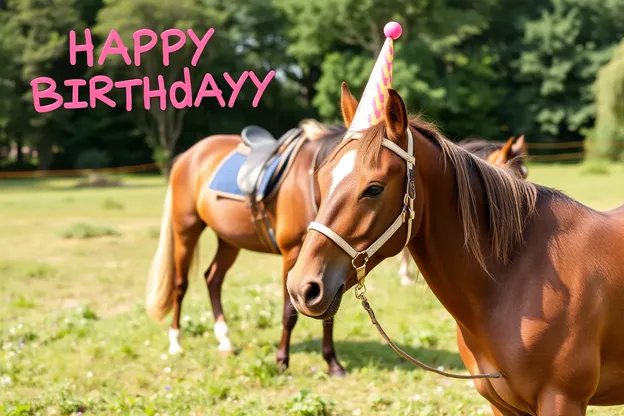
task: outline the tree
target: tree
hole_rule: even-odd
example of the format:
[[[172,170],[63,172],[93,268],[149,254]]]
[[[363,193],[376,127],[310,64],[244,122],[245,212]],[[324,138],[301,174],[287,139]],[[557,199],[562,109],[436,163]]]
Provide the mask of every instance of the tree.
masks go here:
[[[399,89],[409,108],[415,111],[426,110],[426,115],[439,121],[446,129],[456,135],[475,133],[489,134],[500,129],[490,113],[500,102],[501,90],[493,81],[499,76],[491,69],[494,62],[488,49],[483,47],[462,48],[486,30],[488,25],[487,15],[492,2],[480,1],[470,3],[417,1],[409,0],[388,3],[382,0],[326,0],[313,2],[302,0],[277,0],[278,6],[282,8],[292,21],[290,54],[296,57],[302,70],[302,81],[306,83],[308,77],[318,74],[318,80],[314,80],[314,97],[312,102],[322,116],[329,120],[339,119],[339,98],[341,82],[346,80],[356,93],[363,89],[384,40],[383,25],[390,20],[398,20],[403,26],[403,35],[395,44],[396,51],[393,72],[393,86]]]
[[[624,40],[622,40],[614,51],[613,56],[609,63],[600,69],[595,86],[595,95],[597,112],[596,127],[588,137],[588,148],[593,157],[605,159],[618,159],[624,152]]]
[[[32,92],[29,84],[31,80],[39,76],[47,76],[58,79],[63,79],[79,73],[69,65],[67,58],[67,34],[69,30],[83,27],[77,8],[77,0],[8,0],[7,9],[3,14],[2,37],[5,51],[11,54],[11,67],[8,72],[12,74],[14,97],[20,97],[19,101],[13,101],[10,105],[12,122],[8,126],[17,137],[20,142],[27,131],[33,143],[37,146],[39,157],[39,167],[44,169],[50,166],[53,160],[53,149],[56,137],[62,137],[70,116],[69,112],[59,112],[39,114],[35,112],[32,103]]]
[[[530,94],[531,100],[529,110],[536,120],[541,132],[551,136],[568,136],[567,140],[580,138],[584,130],[592,125],[596,114],[593,96],[592,86],[599,68],[607,62],[617,39],[624,35],[624,5],[619,1],[567,0],[551,0],[549,7],[542,12],[539,18],[526,23],[524,41],[525,50],[520,57],[520,73],[534,85]]]
[[[204,74],[220,53],[228,49],[227,40],[222,37],[219,28],[225,19],[224,7],[215,1],[204,4],[199,0],[104,0],[104,6],[98,14],[97,25],[93,31],[105,40],[113,29],[117,31],[125,45],[129,47],[129,54],[133,57],[132,36],[135,31],[144,28],[150,29],[159,34],[166,30],[175,28],[183,30],[192,29],[201,38],[211,27],[216,29],[195,68],[190,69],[191,81],[195,92],[199,87]],[[167,174],[170,162],[174,154],[176,145],[183,131],[184,123],[188,108],[177,109],[169,105],[163,110],[153,104],[148,112],[143,110],[143,88],[140,93],[135,95],[136,102],[132,113],[136,124],[145,135],[149,146],[153,150],[154,158],[163,165],[163,172]],[[172,54],[168,66],[163,65],[162,43],[159,41],[154,49],[142,55],[140,66],[135,66],[134,62],[128,67],[120,56],[109,57],[105,63],[108,72],[112,78],[118,80],[149,77],[151,89],[155,89],[159,75],[163,75],[166,87],[183,78],[184,67],[191,67],[190,63],[195,51],[194,45],[189,39],[182,49]],[[121,103],[126,98],[122,96]]]

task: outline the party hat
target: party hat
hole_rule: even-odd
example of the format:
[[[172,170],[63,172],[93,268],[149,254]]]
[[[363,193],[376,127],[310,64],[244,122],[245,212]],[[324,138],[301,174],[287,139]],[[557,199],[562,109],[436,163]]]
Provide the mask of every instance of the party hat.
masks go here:
[[[386,39],[381,50],[365,89],[349,129],[350,133],[360,131],[374,125],[383,120],[384,115],[385,105],[388,100],[389,95],[388,91],[391,87],[392,77],[392,67],[394,50],[393,45],[393,40],[399,38],[402,32],[402,28],[400,24],[396,22],[388,22],[384,28],[384,32]]]

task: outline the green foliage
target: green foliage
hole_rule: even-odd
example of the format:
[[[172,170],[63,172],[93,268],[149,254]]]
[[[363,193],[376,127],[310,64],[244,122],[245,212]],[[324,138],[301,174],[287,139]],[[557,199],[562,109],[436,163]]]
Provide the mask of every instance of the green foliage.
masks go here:
[[[250,358],[245,370],[245,374],[255,380],[260,386],[267,386],[274,383],[276,377],[280,374],[280,370],[276,364],[272,348],[266,346],[254,351],[254,356]]]
[[[595,128],[589,136],[587,146],[595,158],[602,159],[615,159],[624,154],[624,40],[622,40],[613,53],[612,60],[600,69],[595,87],[597,114],[596,124]]]
[[[542,132],[555,137],[560,136],[567,132],[582,134],[585,128],[591,126],[596,112],[592,89],[593,84],[599,69],[608,59],[615,40],[624,35],[624,8],[621,2],[612,1],[598,2],[591,0],[551,0],[551,6],[541,12],[540,17],[526,23],[524,41],[525,50],[520,57],[520,73],[533,84],[529,87],[532,97],[529,108]]]
[[[21,309],[28,308],[33,308],[37,305],[32,301],[30,300],[24,295],[20,295],[17,299],[13,300],[12,305],[17,308],[23,308]]]
[[[582,168],[582,173],[585,175],[606,175],[610,174],[610,170],[608,164],[596,158],[590,158],[583,163]]]
[[[152,226],[147,229],[147,234],[150,239],[158,239],[160,235],[160,227],[156,226]]]
[[[39,76],[47,76],[62,82],[66,78],[78,77],[85,71],[71,66],[67,57],[68,35],[70,30],[82,30],[85,25],[81,20],[78,0],[8,0],[7,10],[0,15],[0,27],[1,49],[9,52],[12,58],[8,64],[12,87],[12,95],[5,99],[9,100],[5,114],[13,121],[5,125],[5,134],[21,136],[28,135],[28,142],[38,147],[39,156],[39,167],[48,168],[53,162],[54,136],[63,137],[67,132],[67,126],[72,115],[69,111],[39,114],[34,111],[30,81]],[[69,89],[63,89],[64,97],[69,97]]]
[[[287,409],[290,414],[298,416],[325,416],[329,415],[329,407],[325,401],[317,395],[313,394],[308,390],[300,390],[297,394],[290,399],[287,404]]]
[[[63,229],[59,232],[60,236],[67,239],[85,239],[109,236],[121,236],[120,232],[116,229],[112,227],[104,225],[98,225],[85,222],[77,222]]]
[[[227,15],[220,7],[203,7],[201,0],[104,0],[104,6],[98,13],[96,26],[93,31],[105,40],[111,30],[116,30],[120,35],[125,45],[129,45],[129,54],[133,57],[133,47],[132,36],[135,31],[146,27],[158,33],[171,28],[192,29],[201,38],[210,27],[220,27]],[[142,94],[135,94],[136,103],[133,115],[136,125],[145,135],[148,144],[153,151],[154,160],[167,167],[175,150],[176,145],[183,131],[184,119],[188,109],[175,110],[170,106],[164,110],[153,108],[146,112],[139,103],[144,99]],[[193,42],[187,41],[182,49],[171,56],[168,66],[164,67],[161,43],[149,52],[141,56],[141,65],[132,67],[133,77],[148,77],[154,86],[159,75],[163,75],[167,87],[175,81],[183,78],[183,67],[191,67],[191,59],[195,51]],[[227,41],[219,31],[215,31],[197,66],[190,72],[194,90],[198,90],[205,71],[218,55],[227,50]],[[114,77],[129,71],[120,56],[111,56],[105,63],[107,71]]]
[[[26,276],[30,278],[46,279],[47,278],[53,277],[59,272],[56,268],[50,265],[42,263],[30,264],[26,271]]]
[[[80,153],[76,160],[76,169],[98,169],[110,167],[110,158],[106,152],[98,149],[87,149]]]
[[[122,210],[124,209],[124,205],[120,202],[114,199],[110,198],[106,198],[102,203],[102,208],[108,210]]]
[[[11,403],[4,403],[0,404],[0,411],[4,414],[8,416],[28,416],[33,414],[33,406],[28,403],[15,402]]]
[[[197,319],[190,316],[186,314],[182,319],[182,329],[184,333],[190,335],[194,337],[198,337],[207,336],[212,328],[211,322],[212,318],[209,312],[205,312]]]
[[[16,160],[1,160],[0,170],[24,170],[34,168],[93,168],[158,162],[166,175],[173,157],[203,137],[217,133],[238,133],[247,124],[261,124],[277,136],[308,116],[341,123],[339,104],[341,82],[347,81],[355,96],[359,98],[384,40],[383,23],[395,19],[403,25],[403,35],[395,44],[393,86],[402,94],[409,110],[437,123],[452,139],[475,135],[496,141],[525,133],[529,142],[569,142],[588,138],[589,157],[622,159],[624,129],[620,117],[623,98],[621,52],[612,52],[624,35],[624,2],[617,0],[480,0],[469,2],[417,0],[227,0],[0,0],[0,160],[11,145],[29,146],[37,150],[37,157],[24,154]],[[125,112],[125,92],[114,90],[108,95],[118,103],[114,109],[104,105],[79,111],[62,109],[41,115],[33,110],[30,80],[41,75],[53,78],[65,100],[72,94],[62,81],[72,78],[86,79],[106,72],[114,81],[148,76],[153,83],[161,73],[167,86],[181,77],[195,49],[189,38],[183,49],[173,54],[168,68],[163,66],[161,44],[143,56],[141,67],[128,66],[117,56],[109,56],[103,67],[87,68],[84,53],[78,53],[78,65],[69,64],[68,31],[75,30],[81,43],[86,26],[92,29],[96,60],[109,31],[118,31],[133,57],[132,32],[143,27],[159,32],[169,28],[192,29],[201,36],[209,27],[216,30],[196,67],[190,68],[195,92],[204,73],[212,73],[226,96],[230,89],[220,76],[224,71],[236,78],[246,69],[261,74],[272,68],[278,72],[256,109],[249,105],[256,91],[249,81],[241,91],[235,109],[222,108],[213,100],[205,100],[200,108],[142,111],[142,88],[134,87],[134,111]],[[82,88],[80,100],[88,100],[86,87]]]

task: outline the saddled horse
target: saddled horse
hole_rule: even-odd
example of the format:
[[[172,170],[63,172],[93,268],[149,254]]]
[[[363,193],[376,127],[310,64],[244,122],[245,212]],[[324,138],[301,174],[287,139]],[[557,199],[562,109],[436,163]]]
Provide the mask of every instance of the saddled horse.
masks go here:
[[[486,160],[496,166],[510,169],[515,174],[522,179],[526,179],[528,175],[528,169],[525,164],[526,154],[527,156],[526,146],[523,135],[516,139],[513,135],[505,142],[490,142],[480,138],[470,138],[457,142],[458,146],[481,158]],[[405,286],[413,283],[414,281],[409,272],[410,256],[409,250],[404,249],[401,254],[399,273],[401,284]]]
[[[237,135],[216,135],[205,138],[177,157],[172,168],[164,208],[158,249],[154,257],[149,275],[146,304],[149,315],[159,321],[173,308],[173,318],[169,336],[171,354],[181,352],[179,327],[182,302],[187,289],[189,270],[197,241],[205,228],[209,227],[216,233],[218,241],[216,254],[205,274],[205,278],[215,321],[214,332],[219,344],[218,350],[226,354],[233,351],[221,302],[221,289],[225,275],[235,261],[241,248],[257,252],[281,254],[283,260],[282,274],[284,287],[283,330],[276,358],[278,365],[288,368],[290,336],[297,320],[297,313],[290,302],[285,285],[286,274],[294,264],[310,221],[314,219],[319,196],[313,173],[340,141],[346,130],[342,127],[326,127],[314,121],[302,122],[299,129],[277,150],[278,142],[261,128],[250,129],[249,137]],[[273,172],[282,172],[277,182],[262,200],[256,201],[255,195],[246,202],[244,194],[224,197],[228,188],[236,188],[237,172],[240,189],[262,182],[267,184],[262,175],[271,180],[267,172],[259,169],[273,166]],[[331,375],[341,376],[345,373],[335,354],[333,339],[333,321],[324,321],[322,351]],[[280,163],[277,157],[270,159],[266,165],[253,164],[246,169],[235,164],[236,160],[244,160],[247,152],[249,159],[268,154],[267,147],[274,150],[275,156],[288,154],[286,163]],[[252,211],[251,200],[260,205],[265,215]],[[239,170],[226,171],[230,164]],[[213,185],[221,180],[223,189]],[[264,221],[271,226],[264,227]]]
[[[604,213],[587,207],[556,190],[519,179],[505,170],[494,166],[451,143],[434,127],[417,118],[409,119],[404,102],[391,88],[383,110],[384,120],[345,139],[318,171],[321,199],[317,219],[311,224],[298,258],[286,281],[293,304],[302,314],[319,319],[331,319],[338,310],[344,293],[353,286],[362,291],[366,274],[386,258],[397,255],[406,245],[430,288],[456,321],[460,356],[471,374],[496,372],[501,377],[475,380],[476,390],[490,402],[495,415],[585,416],[588,405],[624,405],[624,234],[624,206]],[[350,125],[358,102],[343,90],[342,108],[346,126]]]

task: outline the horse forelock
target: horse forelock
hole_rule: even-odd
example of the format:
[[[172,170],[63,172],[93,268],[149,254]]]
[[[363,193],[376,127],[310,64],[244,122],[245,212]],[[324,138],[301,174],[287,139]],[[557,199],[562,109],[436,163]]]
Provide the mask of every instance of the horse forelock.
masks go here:
[[[490,217],[488,230],[491,243],[491,250],[495,258],[504,263],[508,261],[515,246],[523,242],[523,231],[526,223],[536,213],[537,189],[535,185],[514,176],[509,170],[494,166],[448,140],[434,125],[415,116],[409,123],[410,127],[438,146],[442,153],[444,164],[450,163],[455,172],[455,181],[458,191],[458,205],[465,246],[475,257],[482,268],[489,273],[485,258],[485,254],[479,242],[480,227],[476,196],[480,193],[472,191],[475,170],[480,179],[485,192],[486,217]],[[387,137],[385,123],[380,123],[362,132],[363,136],[358,142],[358,166],[364,166],[368,163],[376,163],[383,148],[383,139]],[[418,163],[418,154],[415,161]]]

